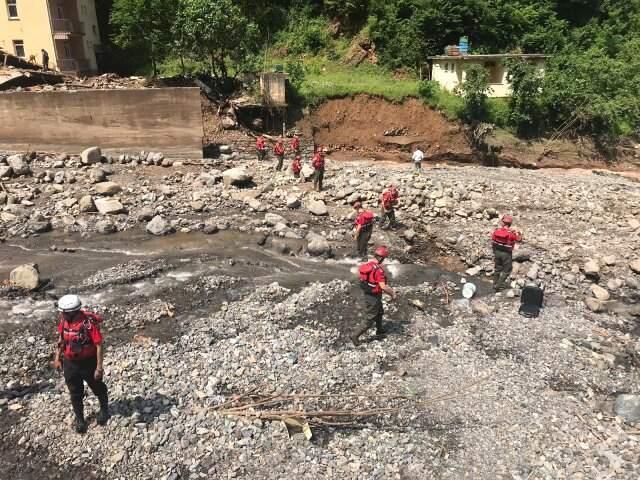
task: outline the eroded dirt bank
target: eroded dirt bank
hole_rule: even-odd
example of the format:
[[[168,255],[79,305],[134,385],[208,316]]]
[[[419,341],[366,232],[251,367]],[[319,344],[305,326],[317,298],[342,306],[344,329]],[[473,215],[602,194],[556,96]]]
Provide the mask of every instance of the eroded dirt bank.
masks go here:
[[[86,166],[77,158],[43,156],[27,162],[34,175],[7,180],[1,213],[0,279],[19,263],[36,262],[48,288],[29,293],[4,286],[0,289],[0,402],[2,462],[11,478],[186,478],[506,478],[637,478],[639,439],[634,421],[615,414],[614,403],[621,393],[640,394],[638,309],[640,280],[636,262],[640,215],[640,194],[637,182],[613,173],[530,171],[500,168],[438,166],[417,177],[402,164],[327,161],[326,192],[318,193],[267,163],[255,163],[250,149],[230,148],[217,160],[196,165],[171,162],[159,167],[140,155]],[[105,366],[114,415],[105,429],[92,424],[86,437],[71,432],[71,414],[63,381],[48,365],[55,319],[54,297],[74,289],[90,306],[105,314],[109,342]],[[357,198],[376,211],[378,194],[390,181],[400,186],[399,230],[376,230],[372,242],[389,244],[392,253],[389,268],[400,299],[387,305],[390,336],[354,348],[347,340],[358,318],[359,297],[351,252],[349,202]],[[412,395],[421,400],[445,397],[422,408],[410,407],[347,427],[314,427],[311,442],[277,422],[220,415],[213,407],[254,388],[263,393]],[[487,237],[503,212],[513,213],[526,241],[518,252],[510,290],[500,295],[489,294],[487,282],[493,268]],[[517,314],[519,291],[528,282],[546,287],[546,305],[539,319],[525,319]],[[224,185],[221,179],[225,169],[244,165],[254,180],[247,188]],[[89,195],[95,208],[102,199],[118,201],[122,208],[113,215],[84,210]],[[462,277],[480,285],[479,295],[470,304],[460,299]],[[376,407],[375,399],[364,397],[337,402],[352,409]],[[87,412],[93,414],[97,403],[89,394]]]

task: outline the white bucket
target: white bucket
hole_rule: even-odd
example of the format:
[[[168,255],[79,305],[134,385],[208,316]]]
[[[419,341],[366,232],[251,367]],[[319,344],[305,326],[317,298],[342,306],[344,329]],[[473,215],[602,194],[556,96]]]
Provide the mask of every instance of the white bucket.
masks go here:
[[[466,282],[462,290],[462,296],[467,299],[470,299],[475,295],[477,288],[475,284],[470,282]]]

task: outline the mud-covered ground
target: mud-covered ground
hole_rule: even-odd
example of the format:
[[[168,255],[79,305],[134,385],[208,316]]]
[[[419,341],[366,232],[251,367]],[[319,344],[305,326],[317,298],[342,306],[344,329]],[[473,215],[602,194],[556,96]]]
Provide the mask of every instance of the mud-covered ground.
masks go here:
[[[33,174],[4,181],[6,195],[1,203],[0,279],[21,263],[38,263],[43,287],[30,293],[6,286],[0,287],[0,466],[6,478],[341,478],[544,479],[639,478],[640,442],[637,419],[614,406],[621,394],[640,395],[637,263],[640,199],[637,182],[616,174],[439,166],[414,176],[407,165],[327,162],[326,192],[320,193],[240,151],[197,165],[181,162],[157,166],[139,156],[85,167],[78,158],[42,157],[28,162]],[[110,389],[112,418],[104,429],[92,423],[85,437],[72,433],[70,406],[62,377],[50,368],[57,295],[76,291],[90,308],[104,314],[107,339],[106,381]],[[358,198],[375,211],[380,190],[393,181],[401,192],[398,230],[375,230],[372,243],[391,246],[388,269],[399,300],[385,304],[389,336],[353,347],[348,338],[360,318],[360,294],[354,275],[358,260],[352,257],[350,201]],[[247,391],[363,396],[337,398],[307,408],[349,408],[355,410],[398,405],[397,411],[342,426],[313,426],[311,441],[277,421],[221,415],[214,407]],[[491,255],[487,238],[500,213],[512,212],[525,236],[509,291],[496,296],[490,289]],[[530,282],[546,287],[546,304],[539,318],[527,319],[518,314],[520,288]],[[81,198],[118,199],[123,212],[108,216],[79,209]],[[248,188],[225,186],[221,180],[224,169],[244,164],[254,179]],[[480,291],[470,303],[460,299],[464,280],[476,282]],[[98,183],[116,182],[111,194],[98,193]],[[87,412],[92,420],[98,403],[87,394]],[[151,229],[158,237],[145,230],[153,217],[161,217]]]

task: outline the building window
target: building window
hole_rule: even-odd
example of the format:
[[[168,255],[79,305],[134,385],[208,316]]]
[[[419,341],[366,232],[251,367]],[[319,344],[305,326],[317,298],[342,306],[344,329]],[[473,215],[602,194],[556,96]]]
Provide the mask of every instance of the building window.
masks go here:
[[[8,16],[11,19],[18,18],[18,15],[17,0],[7,0]]]
[[[24,44],[23,40],[13,40],[13,42],[14,52],[17,57],[24,58],[26,57],[25,51]]]

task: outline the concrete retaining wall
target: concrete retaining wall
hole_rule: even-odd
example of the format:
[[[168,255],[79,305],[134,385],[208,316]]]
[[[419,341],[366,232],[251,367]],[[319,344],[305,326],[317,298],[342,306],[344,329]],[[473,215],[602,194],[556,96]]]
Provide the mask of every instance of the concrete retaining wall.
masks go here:
[[[142,150],[163,152],[165,156],[177,158],[202,158],[202,144],[203,130],[199,88],[164,88],[160,89],[139,89],[36,92],[20,92],[0,94],[0,151],[23,151],[30,150],[50,152],[78,153],[88,146],[98,145],[107,153],[134,153]]]

